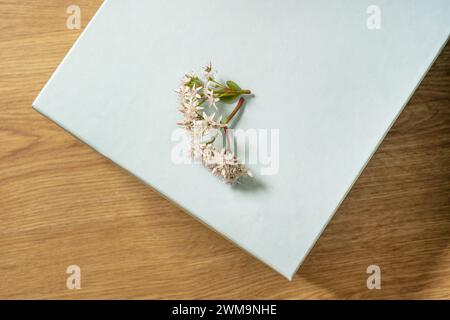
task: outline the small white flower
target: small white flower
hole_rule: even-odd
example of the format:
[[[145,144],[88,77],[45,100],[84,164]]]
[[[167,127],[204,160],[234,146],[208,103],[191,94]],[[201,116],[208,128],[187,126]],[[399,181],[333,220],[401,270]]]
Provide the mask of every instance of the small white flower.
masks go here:
[[[200,93],[199,92],[202,88],[195,85],[193,85],[188,95],[188,98],[193,99],[200,99],[201,97]]]
[[[203,91],[204,95],[209,106],[210,107],[214,107],[217,111],[218,109],[216,103],[220,101],[219,97],[215,94],[213,90],[207,87],[205,87]]]
[[[205,66],[203,70],[203,74],[204,78],[208,81],[209,80],[214,79],[215,70],[213,70],[211,62],[209,65]]]
[[[222,116],[218,116],[220,117],[217,119],[215,119],[215,115],[217,114],[214,113],[210,116],[206,115],[206,114],[204,111],[202,115],[207,124],[209,129],[215,128],[213,129],[219,129],[227,126],[221,122],[222,120]]]
[[[186,113],[190,114],[194,114],[204,109],[202,106],[199,106],[198,101],[199,100],[191,100],[193,101],[188,101],[185,103],[183,105],[185,112]]]
[[[186,99],[186,95],[189,93],[190,89],[189,87],[183,85],[174,91],[178,94],[181,103],[183,101]]]
[[[196,76],[191,73],[187,73],[189,74],[184,75],[182,79],[181,80],[182,85],[186,85],[191,82],[191,80]]]
[[[228,184],[234,184],[238,183],[240,178],[244,176],[252,176],[251,172],[243,165],[239,162],[237,158],[231,151],[227,151],[226,149],[223,149],[219,152],[215,152],[214,156],[214,160],[209,163],[208,166],[214,175],[219,176]]]
[[[203,111],[203,116],[204,120],[208,123],[210,123],[214,122],[215,113],[214,113],[210,116],[209,116],[204,112]]]

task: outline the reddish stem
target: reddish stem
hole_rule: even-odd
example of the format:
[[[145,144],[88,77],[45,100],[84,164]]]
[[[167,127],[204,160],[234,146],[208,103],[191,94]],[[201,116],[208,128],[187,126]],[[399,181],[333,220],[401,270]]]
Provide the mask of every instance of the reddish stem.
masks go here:
[[[241,97],[238,102],[238,103],[234,109],[228,116],[225,120],[224,123],[226,126],[229,123],[241,108],[243,105],[245,101],[246,100],[242,97]]]

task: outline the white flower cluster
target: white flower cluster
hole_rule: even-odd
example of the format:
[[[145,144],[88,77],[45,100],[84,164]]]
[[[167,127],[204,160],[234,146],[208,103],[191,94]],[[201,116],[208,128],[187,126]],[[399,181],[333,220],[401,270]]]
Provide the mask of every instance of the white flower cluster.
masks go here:
[[[215,72],[210,65],[204,68],[203,80],[194,74],[186,74],[183,78],[180,86],[176,91],[179,97],[179,111],[183,114],[183,118],[179,125],[189,131],[191,135],[191,154],[192,158],[198,160],[215,175],[222,178],[226,183],[233,184],[238,183],[240,178],[246,176],[252,176],[251,172],[241,163],[233,152],[227,148],[218,149],[215,145],[215,137],[205,142],[205,137],[212,136],[212,133],[222,129],[227,134],[227,123],[222,122],[222,117],[216,118],[216,113],[206,114],[213,109],[218,110],[217,102],[219,102],[223,96],[228,96],[233,93],[232,89],[216,81],[214,76]]]

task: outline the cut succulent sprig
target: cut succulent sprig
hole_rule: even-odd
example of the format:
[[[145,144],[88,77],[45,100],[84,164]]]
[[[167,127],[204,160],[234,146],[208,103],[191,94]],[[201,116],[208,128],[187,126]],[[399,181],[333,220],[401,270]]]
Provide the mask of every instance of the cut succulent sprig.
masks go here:
[[[191,133],[192,137],[207,137],[214,129],[217,133],[213,138],[206,142],[202,139],[191,139],[191,153],[194,158],[200,158],[203,164],[215,175],[220,177],[226,182],[230,184],[238,183],[241,177],[248,176],[252,176],[251,172],[242,164],[239,161],[236,155],[231,151],[228,133],[228,125],[242,107],[245,101],[243,96],[252,94],[251,90],[243,89],[233,81],[229,80],[224,83],[219,82],[214,76],[215,72],[210,64],[203,69],[203,77],[201,78],[194,74],[187,74],[183,77],[181,85],[176,91],[179,95],[180,103],[179,111],[183,114],[183,120],[177,123]],[[218,111],[217,102],[232,103],[238,99],[240,98],[236,106],[230,114],[222,121],[222,115],[216,119],[216,112],[206,112],[213,108]],[[227,139],[225,148],[218,150],[214,143],[218,134],[217,130],[223,130]]]

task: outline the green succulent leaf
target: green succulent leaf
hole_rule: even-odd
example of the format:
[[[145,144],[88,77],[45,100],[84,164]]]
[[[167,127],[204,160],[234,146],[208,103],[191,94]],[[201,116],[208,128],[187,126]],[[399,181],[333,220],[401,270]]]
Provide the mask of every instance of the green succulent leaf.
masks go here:
[[[233,103],[237,98],[238,96],[239,98],[239,94],[229,94],[231,95],[227,95],[220,97],[220,100],[225,103]]]
[[[230,80],[226,82],[226,83],[228,87],[229,88],[234,91],[240,91],[241,89],[239,85],[238,85],[234,82]]]

